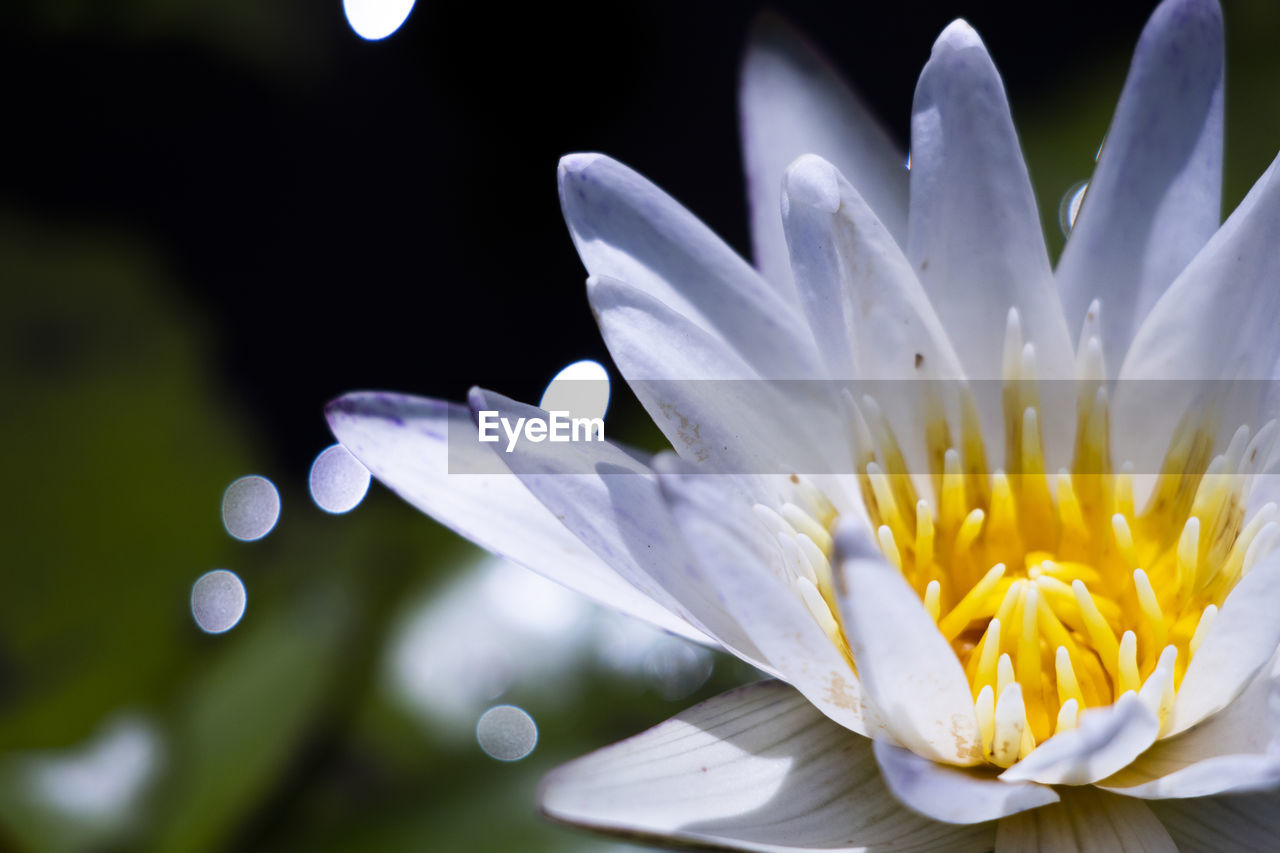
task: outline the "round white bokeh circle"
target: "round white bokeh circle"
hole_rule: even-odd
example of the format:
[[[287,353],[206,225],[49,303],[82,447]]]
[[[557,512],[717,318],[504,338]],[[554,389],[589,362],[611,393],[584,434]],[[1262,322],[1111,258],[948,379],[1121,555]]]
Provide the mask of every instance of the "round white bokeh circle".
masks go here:
[[[369,41],[381,40],[391,35],[401,27],[411,12],[415,4],[415,0],[343,0],[344,13],[353,31],[362,38]]]
[[[349,512],[362,501],[368,490],[371,479],[369,471],[342,445],[335,444],[322,451],[314,461],[309,473],[309,487],[312,498],[319,507],[329,513],[338,514]]]
[[[271,481],[261,476],[251,475],[237,479],[230,484],[224,493],[222,505],[223,522],[228,534],[243,541],[253,541],[262,538],[273,529],[279,518],[281,506],[279,493]]]
[[[476,727],[477,741],[484,752],[494,759],[511,762],[522,759],[532,752],[537,742],[538,734],[536,724],[530,715],[521,708],[511,705],[500,705],[489,709],[480,717]]]
[[[245,611],[247,603],[247,593],[242,581],[234,572],[218,568],[203,575],[193,584],[191,595],[191,612],[198,626],[207,633],[222,633],[231,629],[239,622]]]

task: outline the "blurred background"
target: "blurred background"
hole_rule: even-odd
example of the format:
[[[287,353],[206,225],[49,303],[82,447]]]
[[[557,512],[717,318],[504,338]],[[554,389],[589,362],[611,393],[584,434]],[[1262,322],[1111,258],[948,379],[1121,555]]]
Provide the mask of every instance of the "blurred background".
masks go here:
[[[11,0],[0,11],[0,66],[5,85],[0,194],[0,434],[4,451],[0,520],[0,850],[286,850],[603,851],[625,848],[540,821],[534,809],[536,780],[557,763],[648,727],[700,699],[756,676],[744,666],[632,622],[471,547],[402,503],[329,447],[322,404],[348,389],[385,388],[458,399],[475,383],[533,402],[563,366],[587,358],[614,376],[609,433],[657,450],[660,444],[608,362],[583,297],[583,273],[559,216],[554,174],[560,154],[601,149],[639,169],[689,206],[743,253],[749,252],[735,110],[736,71],[745,36],[762,3],[662,1],[499,6],[454,0],[366,2],[279,0]],[[908,2],[773,3],[832,58],[904,145],[915,78],[939,29],[962,14],[981,31],[1005,76],[1053,249],[1062,246],[1061,210],[1089,174],[1149,3]],[[1280,7],[1227,0],[1227,210],[1280,149]]]

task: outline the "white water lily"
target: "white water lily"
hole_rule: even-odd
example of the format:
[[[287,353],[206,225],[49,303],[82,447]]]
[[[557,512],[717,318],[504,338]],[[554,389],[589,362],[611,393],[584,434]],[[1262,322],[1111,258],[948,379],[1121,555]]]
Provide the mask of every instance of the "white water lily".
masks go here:
[[[541,412],[479,389],[465,406],[391,394],[351,394],[328,409],[336,437],[387,486],[464,536],[616,608],[741,657],[775,679],[723,694],[647,732],[562,767],[544,782],[541,807],[557,820],[673,844],[749,850],[1274,849],[1280,842],[1280,566],[1270,474],[1276,404],[1260,381],[1247,418],[1194,396],[1222,380],[1272,380],[1280,357],[1280,176],[1273,165],[1221,228],[1222,22],[1215,0],[1165,0],[1146,26],[1088,192],[1056,271],[1051,268],[1001,80],[975,31],[959,20],[940,35],[915,92],[910,166],[821,61],[779,28],[758,31],[743,68],[742,113],[757,270],[647,180],[604,155],[570,155],[559,168],[563,211],[589,275],[588,295],[614,361],[677,451],[648,459],[611,443],[521,444],[509,455],[475,442],[474,411],[495,410],[512,420]],[[982,402],[983,381],[997,382],[997,404]]]

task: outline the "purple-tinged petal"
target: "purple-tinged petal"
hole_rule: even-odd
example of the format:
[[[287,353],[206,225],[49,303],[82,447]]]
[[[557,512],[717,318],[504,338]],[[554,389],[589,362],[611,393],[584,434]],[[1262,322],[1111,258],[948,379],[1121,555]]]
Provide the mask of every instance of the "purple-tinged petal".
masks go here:
[[[792,273],[779,210],[782,176],[788,165],[803,154],[816,154],[830,161],[849,179],[897,243],[906,244],[907,178],[905,155],[824,58],[794,30],[775,16],[763,15],[752,32],[742,66],[739,99],[743,153],[750,204],[752,244],[757,265],[765,277],[785,293],[791,292]]]
[[[1011,306],[1019,309],[1025,339],[1035,345],[1040,375],[1051,378],[1072,376],[1074,349],[1052,276],[1034,196],[1000,77],[976,31],[958,19],[939,36],[917,86],[912,116],[909,228],[907,255],[956,347],[967,376],[976,379],[999,379],[1006,317]]]
[[[1217,0],[1167,0],[1156,9],[1143,31],[1108,134],[1081,208],[1055,273],[1070,328],[1078,328],[1092,299],[1099,298],[1103,306],[1101,340],[1109,364],[1119,367],[1140,323],[1175,278],[1216,231],[1220,223],[1223,128],[1223,25]]]
[[[874,749],[876,757],[890,789],[901,802],[930,818],[952,824],[974,824],[992,820],[1058,802],[1059,798],[1053,788],[1032,782],[1006,782],[984,769],[961,768],[939,764],[884,741],[876,740]]]
[[[561,159],[559,177],[562,210],[581,259],[591,275],[616,279],[638,288],[720,338],[763,378],[806,379],[819,377],[817,353],[808,329],[793,302],[779,295],[759,274],[688,210],[636,172],[601,154],[572,154]]]
[[[373,475],[412,505],[483,548],[502,555],[599,602],[688,638],[711,643],[705,635],[634,587],[588,549],[510,473],[493,473],[501,467],[490,446],[476,443],[476,428],[466,407],[435,400],[395,394],[366,392],[347,395],[329,404],[327,415],[333,434]]]
[[[720,593],[693,571],[692,558],[662,498],[654,473],[631,453],[608,441],[533,442],[526,439],[517,442],[509,452],[503,447],[502,459],[528,491],[600,558],[641,591],[679,615],[749,663],[768,671],[768,663],[720,600]],[[546,418],[542,410],[481,389],[473,389],[470,396],[471,412],[492,411],[514,424],[521,418]]]
[[[919,755],[951,765],[973,765],[983,760],[976,714],[969,684],[958,659],[915,593],[900,574],[868,540],[865,531],[846,524],[836,535],[837,592],[845,632],[871,705],[895,741]]]

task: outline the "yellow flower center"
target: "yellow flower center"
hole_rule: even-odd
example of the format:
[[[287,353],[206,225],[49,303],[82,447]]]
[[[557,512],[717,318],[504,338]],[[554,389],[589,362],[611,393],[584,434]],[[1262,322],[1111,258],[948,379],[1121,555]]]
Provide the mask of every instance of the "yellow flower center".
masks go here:
[[[1275,431],[1271,423],[1254,437],[1242,426],[1223,453],[1211,459],[1212,429],[1184,423],[1172,441],[1145,507],[1136,509],[1132,473],[1111,467],[1109,401],[1097,362],[1078,387],[1076,434],[1071,467],[1047,474],[1031,346],[1019,357],[1006,356],[1002,395],[1006,470],[990,471],[972,396],[962,399],[961,440],[953,447],[945,418],[935,419],[925,431],[932,499],[920,496],[890,424],[870,397],[855,407],[862,441],[856,441],[860,489],[883,554],[913,587],[960,660],[970,683],[987,762],[1008,768],[1054,733],[1074,728],[1083,709],[1109,705],[1152,680],[1162,722],[1167,718],[1178,685],[1224,598],[1270,544],[1277,507],[1268,503],[1245,522],[1246,487]],[[848,654],[830,577],[831,529],[837,520],[832,504],[801,480],[798,499],[777,511],[756,507],[768,526],[794,532],[794,548],[780,537],[800,595],[829,636]],[[1158,666],[1174,670],[1172,679],[1151,679]]]

